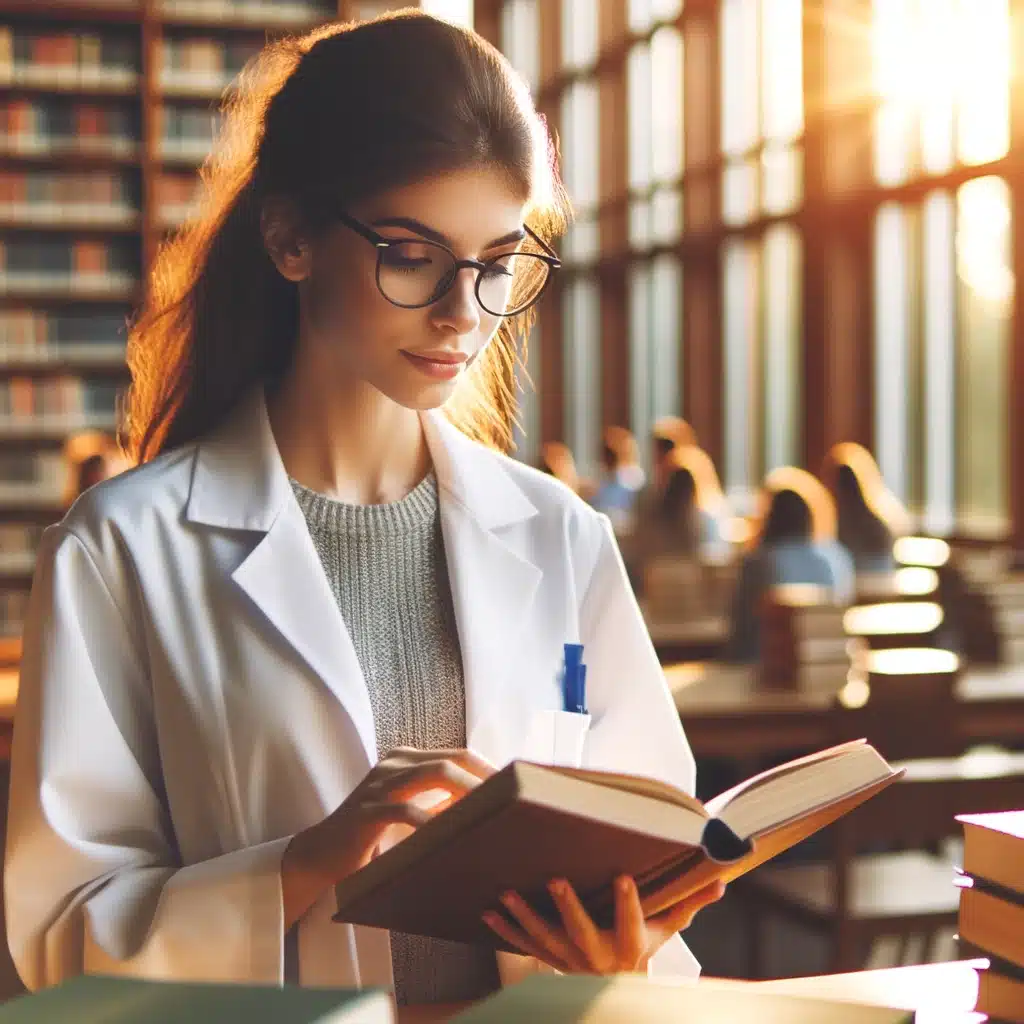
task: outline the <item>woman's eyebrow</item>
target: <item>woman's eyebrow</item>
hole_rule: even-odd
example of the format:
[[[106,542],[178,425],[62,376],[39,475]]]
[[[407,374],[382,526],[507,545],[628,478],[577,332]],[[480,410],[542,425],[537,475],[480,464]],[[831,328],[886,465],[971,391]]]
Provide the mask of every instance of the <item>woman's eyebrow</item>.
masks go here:
[[[417,234],[424,238],[453,249],[453,243],[448,237],[413,218],[405,217],[385,217],[372,221],[370,226],[375,228],[386,227],[404,228]],[[483,247],[484,251],[515,242],[521,242],[526,236],[524,228],[519,228],[497,239],[493,240]]]

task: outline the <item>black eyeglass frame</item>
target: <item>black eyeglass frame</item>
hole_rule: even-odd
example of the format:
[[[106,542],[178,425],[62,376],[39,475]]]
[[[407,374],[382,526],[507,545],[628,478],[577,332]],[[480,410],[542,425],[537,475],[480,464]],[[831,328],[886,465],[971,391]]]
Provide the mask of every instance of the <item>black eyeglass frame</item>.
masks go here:
[[[531,253],[525,254],[548,264],[550,269],[543,285],[528,304],[511,312],[495,313],[484,304],[480,295],[481,274],[488,266],[496,264],[508,254],[488,260],[461,259],[447,246],[433,240],[412,238],[390,239],[343,211],[337,211],[335,218],[374,246],[377,251],[375,278],[379,292],[387,301],[398,308],[417,309],[429,307],[442,299],[454,286],[458,273],[463,269],[473,269],[477,271],[474,289],[476,300],[483,310],[492,316],[511,317],[520,315],[536,304],[550,285],[554,272],[561,268],[562,262],[556,253],[524,223],[523,228],[527,236],[543,249],[544,253]],[[420,242],[434,246],[446,252],[452,257],[454,268],[449,281],[442,291],[426,302],[412,305],[396,302],[385,293],[380,283],[382,254],[389,248],[412,242]]]

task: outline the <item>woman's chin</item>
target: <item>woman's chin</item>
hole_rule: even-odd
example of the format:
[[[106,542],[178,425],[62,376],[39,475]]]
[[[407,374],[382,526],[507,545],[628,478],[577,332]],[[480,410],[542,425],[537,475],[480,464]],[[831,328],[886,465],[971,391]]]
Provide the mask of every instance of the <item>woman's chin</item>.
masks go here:
[[[399,396],[392,396],[395,401],[406,408],[421,412],[440,408],[452,397],[457,388],[459,378],[449,382],[436,382],[410,389]]]

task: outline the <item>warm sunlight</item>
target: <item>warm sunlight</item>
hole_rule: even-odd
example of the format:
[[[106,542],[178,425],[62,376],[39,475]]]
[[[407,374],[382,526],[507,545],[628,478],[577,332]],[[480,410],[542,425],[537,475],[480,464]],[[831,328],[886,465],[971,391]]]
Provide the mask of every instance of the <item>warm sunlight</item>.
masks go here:
[[[879,99],[875,153],[876,174],[882,184],[899,184],[915,169],[941,174],[958,162],[971,166],[1004,157],[1009,147],[1010,20],[1007,0],[875,0],[872,32],[873,88]]]

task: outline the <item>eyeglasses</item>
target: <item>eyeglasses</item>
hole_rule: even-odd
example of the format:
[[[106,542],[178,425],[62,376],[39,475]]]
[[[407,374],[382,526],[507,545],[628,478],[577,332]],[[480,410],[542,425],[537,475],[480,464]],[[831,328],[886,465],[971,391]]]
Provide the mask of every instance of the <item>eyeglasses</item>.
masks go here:
[[[494,316],[509,317],[520,314],[537,302],[550,282],[552,275],[561,265],[560,258],[528,227],[524,226],[525,233],[543,252],[516,251],[487,260],[460,259],[447,247],[438,243],[416,239],[389,239],[347,214],[338,211],[337,219],[372,244],[377,249],[376,282],[383,297],[394,305],[407,309],[423,308],[436,303],[450,291],[461,269],[476,269],[475,296],[484,311]]]

